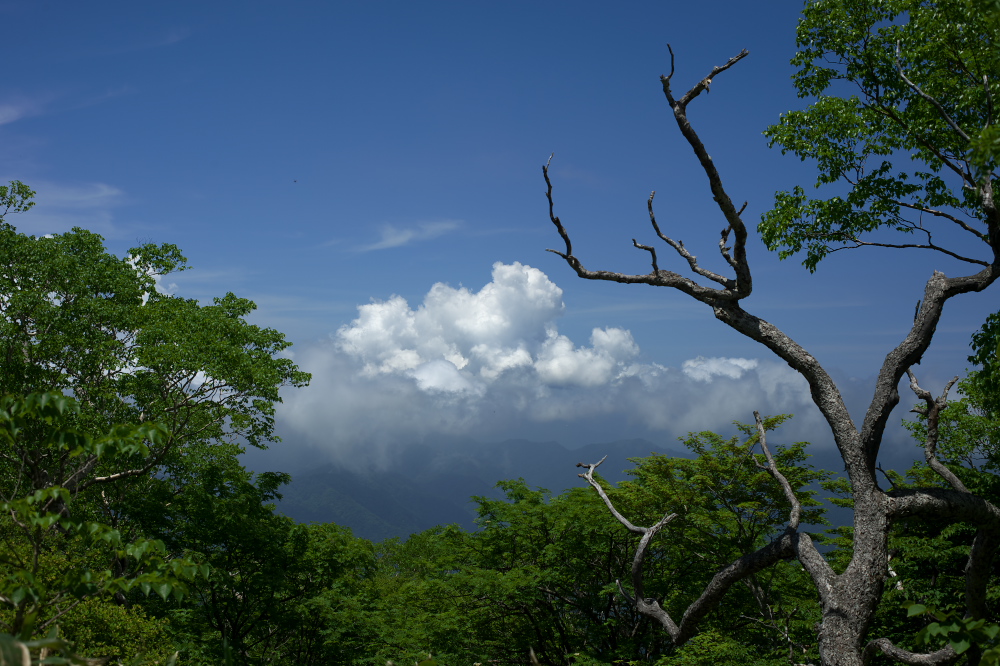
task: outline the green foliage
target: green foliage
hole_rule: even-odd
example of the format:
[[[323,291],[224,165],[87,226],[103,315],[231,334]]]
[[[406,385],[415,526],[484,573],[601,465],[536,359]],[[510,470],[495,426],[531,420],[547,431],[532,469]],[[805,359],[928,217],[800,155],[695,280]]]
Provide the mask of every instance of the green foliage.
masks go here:
[[[128,606],[109,603],[106,599],[92,598],[86,600],[66,613],[60,620],[59,625],[62,635],[70,645],[78,646],[77,651],[81,656],[107,658],[114,662],[130,663],[135,661],[164,663],[173,653],[166,618],[151,618],[137,605]]]
[[[546,664],[710,663],[787,664],[790,653],[805,660],[815,653],[816,601],[803,571],[795,562],[782,563],[731,589],[722,605],[701,623],[702,636],[677,649],[658,625],[640,614],[619,590],[615,580],[630,570],[638,538],[624,530],[590,489],[578,488],[554,495],[518,480],[498,483],[504,498],[477,497],[479,530],[471,534],[450,526],[377,545],[374,565],[352,598],[329,604],[350,639],[366,647],[371,663],[416,663],[432,654],[436,663],[525,663],[530,652]],[[615,505],[638,524],[649,524],[670,510],[682,515],[652,542],[646,561],[646,592],[678,614],[698,597],[719,566],[767,542],[787,523],[790,507],[775,479],[755,465],[756,429],[744,425],[744,437],[723,438],[713,433],[691,434],[686,440],[693,458],[650,457],[635,460],[634,478],[617,488],[605,486]],[[822,523],[822,508],[807,486],[829,474],[808,467],[803,443],[772,447],[779,465],[802,499],[808,520]],[[786,417],[767,418],[767,428],[773,431]]]
[[[35,192],[23,183],[19,181],[10,181],[9,185],[0,185],[0,224],[4,224],[4,217],[9,213],[20,213],[25,212],[35,205],[33,199]]]
[[[139,591],[148,595],[152,590],[165,599],[172,595],[182,598],[186,591],[185,582],[206,571],[187,559],[170,559],[162,542],[143,538],[126,543],[118,530],[102,523],[75,518],[70,510],[74,497],[64,486],[30,489],[25,496],[0,495],[0,538],[4,547],[0,554],[0,626],[27,641],[36,631],[45,630],[82,599]],[[98,439],[65,426],[65,421],[80,410],[77,401],[59,393],[0,398],[0,455],[9,462],[13,452],[29,449],[40,452],[53,451],[67,458],[90,454],[99,460],[141,446],[141,439],[162,433],[162,427],[148,424],[140,426],[113,426],[109,434]],[[141,572],[131,576],[116,575],[112,570],[92,567],[86,560],[71,560],[73,553],[110,550],[116,558],[132,562]],[[24,485],[13,483],[15,490]]]
[[[754,426],[737,424],[746,437],[742,442],[738,436],[726,438],[712,432],[690,433],[683,442],[696,456],[692,458],[673,458],[657,454],[645,459],[632,459],[638,466],[628,473],[637,479],[622,485],[622,492],[627,502],[642,514],[644,520],[649,524],[670,511],[684,516],[678,528],[670,527],[671,539],[685,541],[684,550],[710,555],[711,562],[722,564],[759,547],[787,522],[791,507],[780,486],[759,464],[763,462],[763,455],[752,453],[759,440]],[[822,506],[809,486],[830,476],[829,472],[818,470],[807,464],[806,441],[773,448],[776,464],[796,492],[803,507],[802,524],[820,524],[824,523]],[[773,431],[790,416],[782,415],[765,419],[765,430]]]
[[[791,507],[779,484],[759,466],[764,456],[752,452],[759,443],[755,425],[736,423],[743,435],[726,438],[711,432],[691,433],[682,441],[696,456],[692,458],[672,458],[660,455],[634,460],[638,466],[629,472],[636,480],[623,483],[614,497],[618,508],[640,524],[651,524],[668,512],[681,515],[656,540],[666,542],[653,559],[656,569],[647,569],[646,583],[673,617],[679,617],[687,606],[700,595],[717,571],[737,558],[764,545],[787,524]],[[798,564],[782,563],[746,580],[746,584],[732,588],[707,628],[729,634],[739,630],[744,644],[755,645],[759,654],[783,654],[815,649],[815,626],[819,611],[807,576]],[[779,470],[787,478],[802,506],[802,525],[826,525],[823,507],[811,486],[828,479],[831,473],[808,465],[807,443],[799,442],[787,445],[769,445]],[[764,418],[765,431],[773,432],[790,416],[784,415]],[[747,627],[747,617],[755,618]]]
[[[0,226],[0,296],[5,316],[0,318],[0,393],[19,394],[41,391],[72,392],[84,405],[74,420],[83,431],[102,432],[115,423],[161,422],[167,429],[162,437],[147,440],[148,448],[116,461],[120,466],[97,462],[93,454],[78,456],[67,466],[57,454],[38,457],[21,455],[25,476],[36,488],[60,484],[75,492],[93,486],[96,477],[148,479],[155,470],[165,479],[186,466],[184,452],[200,448],[198,455],[214,455],[207,446],[244,441],[261,448],[274,439],[273,416],[280,386],[302,386],[310,379],[288,359],[276,357],[290,345],[279,332],[249,324],[244,319],[255,307],[252,302],[228,294],[208,305],[162,293],[157,287],[160,278],[186,268],[186,260],[175,246],[146,244],[132,249],[124,259],[106,252],[101,236],[81,229],[42,238],[22,234],[7,223]]]
[[[750,647],[731,635],[724,635],[716,631],[708,631],[699,634],[686,643],[671,656],[657,661],[657,666],[781,666],[790,663],[787,658],[762,659],[755,655]]]
[[[992,177],[1000,159],[995,149],[996,129],[992,125],[992,101],[1000,92],[996,71],[1000,70],[1000,25],[967,0],[884,0],[813,0],[807,3],[797,30],[798,52],[791,62],[798,70],[793,79],[800,96],[817,99],[805,110],[788,112],[764,134],[784,152],[815,163],[819,171],[816,187],[832,187],[836,193],[826,198],[811,198],[802,187],[776,194],[775,208],[764,215],[758,228],[766,245],[784,258],[805,251],[804,265],[812,272],[828,253],[863,243],[938,247],[931,239],[931,233],[960,224],[985,243],[984,213],[975,183]],[[949,118],[973,138],[972,144],[951,126]],[[912,169],[895,157],[908,153]],[[905,75],[920,92],[907,84]],[[920,91],[937,101],[928,101]]]
[[[1000,626],[982,619],[974,620],[952,611],[939,611],[933,607],[909,601],[903,603],[903,607],[907,609],[907,617],[926,615],[933,620],[917,633],[916,639],[919,644],[928,645],[935,650],[940,638],[945,638],[958,655],[965,654],[973,645],[982,648],[979,666],[993,666],[1000,663],[1000,643],[996,640],[1000,630]]]
[[[959,388],[967,395],[975,394],[978,407],[1000,416],[1000,311],[988,316],[980,330],[973,334],[971,345],[973,352],[967,360],[979,368],[971,373]]]

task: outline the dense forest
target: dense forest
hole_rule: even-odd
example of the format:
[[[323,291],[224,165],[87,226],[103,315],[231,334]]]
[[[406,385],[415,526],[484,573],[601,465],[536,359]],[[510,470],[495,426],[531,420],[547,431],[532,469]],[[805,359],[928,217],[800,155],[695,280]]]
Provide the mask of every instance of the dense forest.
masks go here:
[[[237,457],[248,447],[280,446],[274,430],[279,391],[306,386],[311,378],[283,353],[290,345],[281,332],[248,323],[255,304],[228,292],[208,304],[164,292],[159,281],[188,265],[178,246],[142,244],[121,257],[108,252],[100,235],[83,229],[38,237],[17,231],[17,215],[30,213],[35,192],[18,180],[0,190],[0,664],[585,664],[734,665],[1000,662],[996,549],[1000,543],[1000,312],[991,315],[971,340],[970,370],[937,398],[922,388],[912,370],[929,346],[947,298],[986,290],[1000,275],[1000,217],[992,196],[1000,154],[993,108],[1000,73],[999,22],[993,2],[816,0],[808,3],[799,26],[796,87],[815,104],[784,117],[765,134],[781,149],[819,166],[819,184],[846,187],[827,199],[811,199],[802,188],[780,193],[758,229],[766,245],[783,258],[803,254],[811,271],[831,252],[865,246],[920,249],[974,266],[975,274],[956,278],[934,271],[906,339],[886,357],[871,406],[860,429],[852,422],[837,388],[818,362],[777,329],[740,308],[752,287],[746,249],[749,232],[687,115],[689,104],[746,55],[743,51],[677,98],[666,75],[662,90],[726,220],[718,250],[736,277],[716,275],[658,227],[650,195],[649,214],[654,231],[709,287],[659,267],[655,248],[632,241],[653,271],[639,276],[588,270],[574,254],[567,228],[555,213],[553,185],[545,169],[550,217],[566,247],[558,253],[581,278],[672,287],[711,307],[717,319],[773,351],[805,377],[842,455],[846,470],[820,470],[809,464],[809,443],[783,441],[781,413],[738,424],[736,437],[696,431],[681,439],[691,456],[635,458],[627,482],[608,484],[591,463],[581,475],[591,484],[556,495],[518,479],[497,480],[504,497],[476,497],[476,529],[444,525],[400,539],[368,542],[336,524],[298,524],[274,510],[288,474],[247,472]],[[906,424],[924,458],[905,471],[877,467],[878,446],[907,374],[916,416]],[[964,236],[953,251],[934,242],[925,216]],[[854,511],[854,525],[833,525],[824,516],[831,505]],[[908,152],[917,170],[907,173],[888,159]],[[844,98],[827,89],[845,81],[859,91]]]

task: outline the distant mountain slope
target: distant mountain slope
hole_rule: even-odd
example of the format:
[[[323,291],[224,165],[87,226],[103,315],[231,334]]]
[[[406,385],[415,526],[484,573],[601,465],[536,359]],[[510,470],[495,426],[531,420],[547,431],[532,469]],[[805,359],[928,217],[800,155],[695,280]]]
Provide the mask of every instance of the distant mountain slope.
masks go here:
[[[441,524],[457,523],[466,528],[474,528],[475,504],[469,500],[473,496],[500,496],[494,485],[500,480],[522,477],[529,485],[547,488],[555,493],[584,483],[577,476],[576,462],[595,462],[607,454],[608,458],[600,470],[606,478],[616,482],[627,477],[622,470],[631,466],[626,458],[646,456],[655,451],[682,456],[681,449],[665,448],[645,440],[637,439],[589,445],[571,450],[557,443],[510,440],[495,444],[445,442],[435,445],[416,445],[406,448],[388,469],[382,471],[356,472],[331,465],[313,472],[295,475],[291,484],[283,489],[283,497],[278,506],[280,512],[300,522],[331,522],[350,527],[356,535],[376,541],[393,537],[404,538],[410,534]]]

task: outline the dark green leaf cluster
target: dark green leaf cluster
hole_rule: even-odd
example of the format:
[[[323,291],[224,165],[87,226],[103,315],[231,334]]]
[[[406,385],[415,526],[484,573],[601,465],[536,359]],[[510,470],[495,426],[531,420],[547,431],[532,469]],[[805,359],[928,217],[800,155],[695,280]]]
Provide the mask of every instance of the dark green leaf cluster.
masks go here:
[[[186,558],[171,558],[162,542],[145,538],[125,542],[120,531],[104,523],[80,519],[70,511],[74,498],[66,487],[27,488],[28,494],[0,497],[0,617],[0,626],[9,633],[27,641],[35,630],[49,627],[82,599],[141,591],[145,596],[154,591],[165,600],[172,595],[181,600],[186,592],[185,583],[209,571]],[[33,438],[33,450],[53,449],[75,457],[89,452],[98,458],[135,447],[146,435],[159,435],[164,429],[152,425],[112,427],[110,434],[98,439],[66,427],[65,421],[80,410],[76,400],[56,393],[0,398],[0,445],[5,452],[20,448],[25,438]],[[117,559],[131,561],[140,571],[133,575],[120,575],[109,569],[95,568],[84,560],[74,560],[71,554],[92,551],[111,551]]]
[[[958,655],[963,655],[974,646],[992,646],[982,651],[978,662],[979,666],[993,666],[1000,661],[1000,646],[996,646],[996,639],[1000,631],[1000,627],[983,619],[973,620],[955,612],[941,612],[932,606],[927,606],[908,601],[903,604],[907,611],[907,617],[926,615],[933,620],[917,633],[916,639],[919,644],[936,646],[940,638],[945,638]]]

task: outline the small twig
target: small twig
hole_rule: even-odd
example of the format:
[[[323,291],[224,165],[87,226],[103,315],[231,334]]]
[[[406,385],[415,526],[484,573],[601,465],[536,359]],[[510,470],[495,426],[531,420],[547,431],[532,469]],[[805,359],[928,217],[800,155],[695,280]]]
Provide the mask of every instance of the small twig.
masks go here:
[[[887,471],[883,469],[883,467],[879,464],[876,469],[881,472],[892,488],[895,489],[897,488],[897,485],[889,475]]]
[[[659,274],[659,270],[657,262],[657,258],[655,248],[637,242],[634,237],[632,240],[634,247],[647,251],[651,254],[652,274],[655,275]]]

